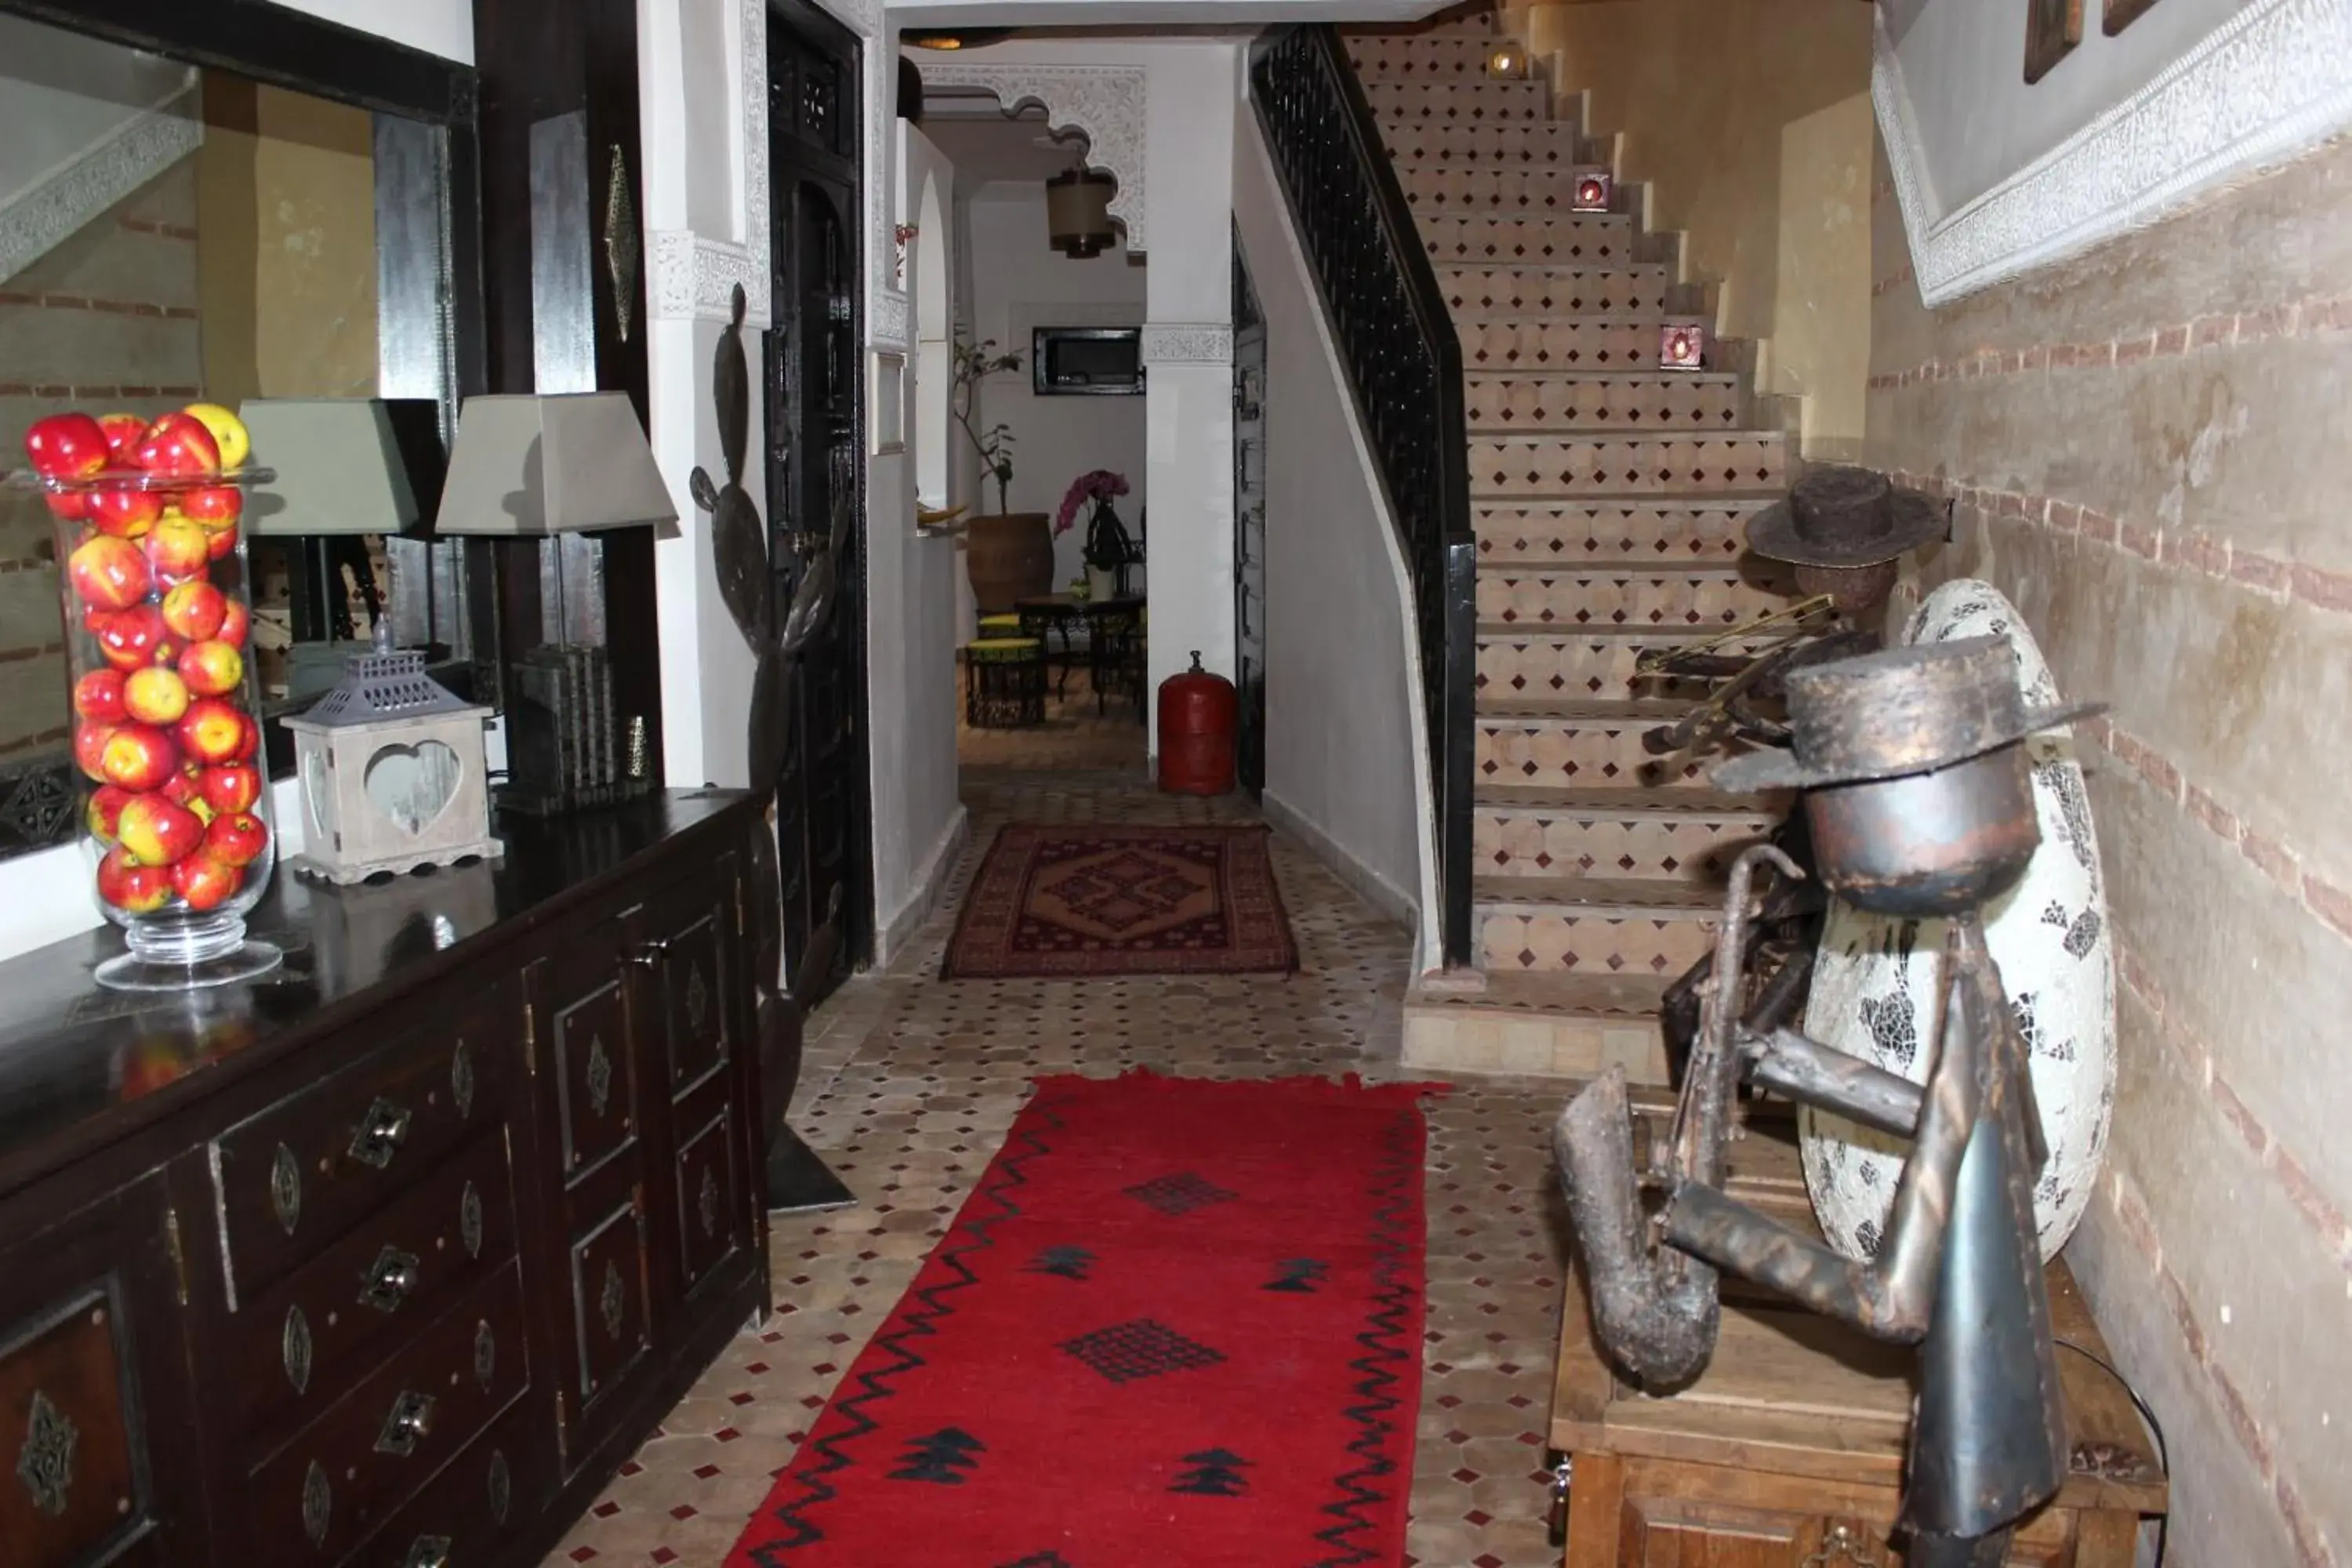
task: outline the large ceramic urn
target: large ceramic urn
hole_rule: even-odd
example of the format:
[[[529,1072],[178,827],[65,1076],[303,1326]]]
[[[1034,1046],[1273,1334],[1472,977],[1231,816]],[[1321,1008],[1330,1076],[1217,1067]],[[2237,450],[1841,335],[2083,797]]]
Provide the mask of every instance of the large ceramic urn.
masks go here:
[[[1055,585],[1055,553],[1049,516],[1042,511],[977,516],[971,520],[967,535],[967,571],[980,613],[997,614],[1012,612],[1016,599],[1053,593]]]

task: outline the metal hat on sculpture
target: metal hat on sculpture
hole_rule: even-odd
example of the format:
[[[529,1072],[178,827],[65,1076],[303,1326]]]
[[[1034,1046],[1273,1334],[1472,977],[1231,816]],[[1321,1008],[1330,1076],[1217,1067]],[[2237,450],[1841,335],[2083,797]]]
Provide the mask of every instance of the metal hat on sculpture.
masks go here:
[[[2049,1154],[2036,1184],[2034,1208],[2042,1257],[2055,1256],[2085,1214],[2104,1155],[2115,1090],[2115,988],[2101,862],[2082,770],[2070,735],[2046,731],[2024,742],[2041,842],[2015,889],[1984,913],[1987,944],[2002,974],[2030,1058],[2030,1076]],[[1933,1038],[1931,1007],[1945,934],[1942,921],[1908,921],[1871,914],[1841,900],[1832,902],[1817,955],[1805,1024],[1806,1035],[1918,1083],[1928,1070],[1919,1042]],[[1825,1234],[1843,1252],[1863,1258],[1875,1254],[1909,1144],[1810,1106],[1799,1112],[1807,1188]],[[1960,579],[1935,590],[1913,617],[1906,640],[1924,646],[1988,637],[2007,639],[2021,707],[2052,710],[2059,693],[2032,637],[2014,607],[1988,584]]]
[[[294,736],[305,827],[303,853],[289,858],[289,868],[338,883],[502,854],[502,846],[489,832],[484,723],[493,710],[467,702],[426,677],[423,653],[390,651],[388,621],[379,620],[377,651],[350,658],[344,680],[305,713],[281,721]]]
[[[1896,488],[1885,475],[1863,468],[1830,465],[1809,468],[1786,497],[1754,514],[1746,528],[1748,548],[1767,559],[1810,566],[1862,567],[1892,561],[1945,532],[1949,523],[1946,505],[1919,491]]]
[[[1117,234],[1111,224],[1108,206],[1117,184],[1110,176],[1076,166],[1045,181],[1050,246],[1072,259],[1096,257],[1117,243]]]

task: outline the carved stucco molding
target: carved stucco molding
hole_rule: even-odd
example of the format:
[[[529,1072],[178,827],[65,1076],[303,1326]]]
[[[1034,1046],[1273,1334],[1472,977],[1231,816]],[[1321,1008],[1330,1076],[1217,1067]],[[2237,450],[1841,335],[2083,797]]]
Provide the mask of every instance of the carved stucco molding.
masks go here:
[[[2352,0],[2254,0],[2197,43],[2143,88],[2000,184],[1947,215],[1938,208],[1898,58],[1881,18],[1871,88],[1924,303],[1933,308],[2149,226],[2220,184],[2278,164],[2352,126]]]
[[[1142,67],[971,62],[927,64],[921,69],[926,83],[983,88],[994,92],[1003,105],[1011,110],[1033,101],[1042,105],[1055,132],[1079,131],[1088,137],[1087,164],[1113,174],[1118,185],[1108,210],[1126,226],[1126,249],[1139,255],[1148,250],[1146,179],[1147,73]]]
[[[1234,332],[1230,325],[1222,323],[1150,323],[1141,328],[1141,357],[1146,365],[1179,364],[1231,365],[1234,351]]]
[[[133,112],[63,168],[0,205],[0,279],[14,276],[91,220],[197,150],[203,140],[203,126],[184,95],[177,95],[153,109]]]
[[[685,230],[656,230],[647,234],[649,314],[656,320],[706,320],[723,323],[732,321],[732,291],[740,284],[747,297],[746,327],[764,331],[770,324],[770,195],[766,64],[767,0],[740,0],[738,37],[744,238],[740,243]]]

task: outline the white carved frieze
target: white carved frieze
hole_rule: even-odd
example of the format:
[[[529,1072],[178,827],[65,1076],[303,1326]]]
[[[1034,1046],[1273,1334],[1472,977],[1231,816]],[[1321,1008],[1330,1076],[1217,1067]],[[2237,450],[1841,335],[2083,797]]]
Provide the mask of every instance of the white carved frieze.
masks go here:
[[[994,92],[1004,108],[1014,109],[1033,101],[1043,107],[1055,132],[1079,131],[1088,137],[1087,164],[1115,175],[1118,186],[1108,205],[1109,214],[1125,226],[1125,248],[1138,255],[1148,250],[1146,183],[1147,74],[1140,66],[960,62],[924,63],[921,73],[928,85],[980,87]]]

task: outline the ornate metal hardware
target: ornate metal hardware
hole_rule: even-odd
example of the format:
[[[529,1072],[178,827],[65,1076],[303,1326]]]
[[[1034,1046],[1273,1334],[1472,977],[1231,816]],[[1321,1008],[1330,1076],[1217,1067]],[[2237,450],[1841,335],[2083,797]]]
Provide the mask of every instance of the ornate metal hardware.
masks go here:
[[[419,1536],[412,1544],[403,1562],[403,1568],[447,1568],[453,1542],[451,1538],[445,1536]]]
[[[454,1099],[462,1118],[470,1116],[476,1086],[475,1073],[468,1048],[462,1037],[457,1044],[452,1058],[451,1072],[451,1086]]]
[[[641,239],[624,148],[616,142],[610,147],[605,187],[604,249],[608,279],[611,284],[619,338],[626,344],[632,332]]]
[[[420,1442],[429,1434],[435,1399],[430,1395],[404,1389],[394,1401],[373,1447],[379,1453],[405,1458],[414,1454]]]
[[[298,1224],[301,1206],[301,1182],[299,1162],[289,1146],[280,1142],[275,1152],[269,1175],[269,1191],[273,1212],[286,1233],[291,1235]]]
[[[495,1374],[496,1354],[495,1334],[486,1319],[478,1321],[474,1345],[473,1368],[478,1384],[487,1392],[490,1387]]]
[[[385,1169],[405,1141],[413,1122],[413,1113],[383,1098],[374,1100],[361,1122],[348,1151],[350,1157],[375,1170]]]
[[[1825,1530],[1819,1548],[1800,1562],[1800,1568],[1881,1568],[1882,1560],[1876,1555],[1866,1540],[1843,1524],[1834,1524]]]
[[[34,1390],[29,1405],[26,1436],[15,1469],[39,1512],[53,1518],[66,1513],[72,1479],[72,1460],[79,1435],[74,1425],[40,1390]]]
[[[637,943],[629,953],[630,962],[650,968],[659,963],[666,955],[670,946],[669,939],[655,939]]]
[[[504,1524],[510,1506],[512,1487],[510,1466],[501,1448],[493,1451],[489,1460],[486,1484],[494,1523]]]
[[[321,1465],[315,1458],[307,1468],[300,1497],[300,1514],[305,1534],[314,1546],[323,1544],[331,1523],[332,1498],[331,1483]]]
[[[387,1245],[366,1271],[359,1299],[361,1303],[387,1313],[396,1310],[421,1280],[419,1258]]]
[[[625,1287],[615,1261],[608,1260],[600,1302],[601,1315],[610,1336],[618,1341],[624,1323],[626,1303]]]
[[[461,1241],[470,1258],[479,1258],[484,1237],[484,1210],[478,1188],[470,1179],[466,1184],[461,1197],[460,1213],[460,1230]]]
[[[585,1079],[593,1110],[599,1119],[604,1117],[608,1107],[613,1074],[612,1063],[600,1036],[593,1037],[585,1071]]]
[[[1551,1544],[1557,1548],[1565,1546],[1568,1533],[1573,1471],[1572,1455],[1559,1452],[1549,1468],[1548,1532]]]
[[[298,1394],[305,1393],[312,1366],[313,1342],[306,1317],[299,1304],[288,1308],[281,1336],[281,1348],[283,1366],[290,1384]]]
[[[699,1215],[706,1237],[714,1237],[717,1226],[719,1195],[714,1170],[706,1165],[698,1195]]]

